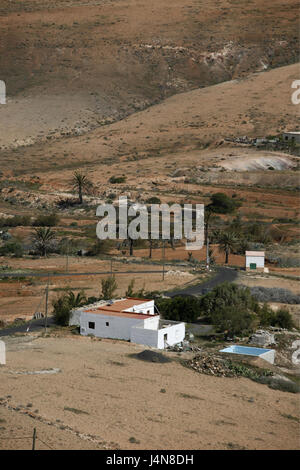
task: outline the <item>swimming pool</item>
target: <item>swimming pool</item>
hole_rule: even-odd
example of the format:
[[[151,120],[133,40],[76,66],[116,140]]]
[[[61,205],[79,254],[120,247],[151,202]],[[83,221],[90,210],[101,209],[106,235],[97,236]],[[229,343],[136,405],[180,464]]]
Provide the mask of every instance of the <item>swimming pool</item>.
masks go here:
[[[252,347],[233,345],[231,346],[226,348],[219,351],[220,352],[234,354],[246,355],[250,356],[259,357],[273,364],[275,359],[275,350],[273,349],[258,348]]]

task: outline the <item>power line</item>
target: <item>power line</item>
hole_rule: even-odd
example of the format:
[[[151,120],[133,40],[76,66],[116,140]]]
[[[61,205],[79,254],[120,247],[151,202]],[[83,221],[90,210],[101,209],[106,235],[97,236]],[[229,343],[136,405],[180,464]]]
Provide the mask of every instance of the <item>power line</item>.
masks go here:
[[[102,272],[87,272],[65,273],[66,272],[60,273],[53,272],[47,273],[34,272],[20,273],[1,273],[0,278],[15,277],[19,278],[22,277],[60,277],[81,276],[104,275],[110,275],[112,271],[104,271]],[[113,274],[141,274],[162,273],[162,270],[144,270],[140,271],[113,271]]]

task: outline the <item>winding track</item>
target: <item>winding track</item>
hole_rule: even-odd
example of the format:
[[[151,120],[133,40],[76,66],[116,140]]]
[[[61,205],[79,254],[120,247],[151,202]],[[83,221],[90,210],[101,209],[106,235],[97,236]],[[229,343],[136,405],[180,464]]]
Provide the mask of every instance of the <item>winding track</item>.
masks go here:
[[[182,295],[202,295],[212,289],[216,286],[224,282],[231,282],[235,280],[237,276],[237,273],[234,269],[225,267],[219,268],[216,276],[209,280],[203,283],[199,284],[180,290],[173,291],[164,295],[171,297]],[[26,333],[28,326],[30,332],[37,331],[41,330],[45,328],[45,318],[33,320],[24,324],[0,330],[0,338],[3,337],[12,335],[16,333]],[[52,317],[48,317],[48,327],[54,324]],[[49,275],[41,274],[37,274],[37,276],[42,277]],[[74,273],[74,275],[81,274],[79,273]],[[155,272],[162,272],[160,271],[152,271]],[[34,273],[30,273],[31,276]],[[66,275],[65,273],[62,275]]]
[[[211,279],[203,283],[199,284],[180,290],[173,291],[165,294],[166,296],[171,297],[183,295],[202,295],[207,292],[211,290],[218,285],[227,282],[232,282],[236,279],[237,275],[237,271],[232,268],[220,267],[218,270],[217,275]]]

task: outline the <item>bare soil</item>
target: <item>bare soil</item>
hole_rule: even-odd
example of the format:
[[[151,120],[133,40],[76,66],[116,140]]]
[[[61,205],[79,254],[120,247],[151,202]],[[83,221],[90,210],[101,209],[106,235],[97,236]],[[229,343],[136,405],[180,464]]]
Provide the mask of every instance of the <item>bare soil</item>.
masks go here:
[[[0,411],[2,434],[12,437],[30,435],[35,425],[39,437],[53,448],[63,449],[76,448],[167,449],[228,449],[232,448],[265,449],[299,449],[298,400],[297,395],[274,390],[244,378],[222,378],[203,375],[184,367],[177,362],[159,363],[139,361],[130,355],[142,352],[145,347],[125,342],[78,337],[57,337],[39,338],[22,346],[22,338],[8,346],[7,365],[0,368]],[[0,440],[0,447],[26,449],[31,445],[29,440],[8,440]],[[59,367],[60,372],[53,374],[27,375],[23,373]],[[168,353],[169,357],[176,359],[173,353]],[[46,448],[38,442],[38,448]]]

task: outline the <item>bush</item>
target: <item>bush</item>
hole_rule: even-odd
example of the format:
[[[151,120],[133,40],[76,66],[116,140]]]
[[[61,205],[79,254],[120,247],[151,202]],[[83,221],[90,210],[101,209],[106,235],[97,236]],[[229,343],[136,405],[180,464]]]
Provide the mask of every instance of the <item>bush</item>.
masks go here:
[[[10,241],[1,246],[0,249],[0,256],[4,256],[11,255],[18,258],[23,256],[23,247],[21,243],[17,241]]]
[[[14,217],[2,218],[0,218],[0,227],[9,227],[26,226],[30,226],[31,224],[31,220],[30,216],[23,216],[15,215]]]
[[[294,323],[291,314],[285,309],[281,309],[277,311],[277,312],[275,320],[275,325],[273,326],[278,326],[282,328],[289,329],[293,328],[294,327]]]
[[[243,306],[233,305],[235,306],[225,306],[218,309],[211,315],[212,322],[219,332],[225,333],[226,337],[232,337],[236,335],[244,335],[253,331],[255,327],[255,317],[254,313],[247,308]]]
[[[64,295],[60,297],[53,301],[53,314],[54,322],[59,325],[62,326],[68,326],[70,317],[71,310],[66,293]]]
[[[249,288],[240,287],[236,285],[231,283],[226,282],[221,284],[216,287],[210,292],[201,298],[200,303],[200,307],[204,315],[211,316],[216,311],[224,307],[232,307],[237,306],[248,309],[254,312],[257,312],[259,308],[258,302],[254,299],[250,292]]]
[[[103,278],[101,282],[102,288],[102,297],[104,300],[108,300],[112,299],[115,292],[117,288],[117,284],[115,278],[115,276],[109,276],[108,278],[104,279]]]
[[[36,218],[32,224],[33,226],[42,227],[50,227],[55,226],[57,225],[59,221],[59,217],[55,213],[48,215],[41,215]]]
[[[88,251],[87,254],[87,256],[95,256],[103,254],[107,254],[110,251],[114,244],[114,241],[112,240],[103,240],[97,239]]]
[[[126,294],[125,292],[126,297],[133,297],[134,295],[134,287],[135,281],[136,280],[132,279],[129,284],[127,289]]]
[[[259,311],[259,306],[255,299],[252,296],[248,288],[238,287],[236,284],[225,283],[216,287],[209,293],[204,296],[200,299],[200,309],[203,315],[208,315],[212,323],[216,326],[219,331],[225,332],[227,336],[231,336],[252,331],[255,324],[255,315],[253,315]]]
[[[74,308],[79,307],[87,303],[86,297],[83,291],[79,292],[77,295],[70,291],[65,293],[56,299],[52,302],[53,308],[53,315],[55,323],[61,326],[68,326],[70,318],[71,310]]]
[[[199,302],[198,298],[192,297],[183,297],[177,296],[172,298],[167,299],[163,298],[157,299],[156,304],[160,312],[165,319],[177,321],[191,322],[195,322],[200,315]]]
[[[149,198],[146,201],[147,204],[160,204],[161,202],[161,201],[158,197],[154,196]]]
[[[282,308],[277,311],[272,310],[266,303],[259,309],[258,314],[261,326],[276,326],[281,328],[290,329],[294,327],[294,325],[292,317],[288,310]]]
[[[121,176],[117,177],[118,176],[112,176],[111,178],[110,176],[109,182],[112,184],[124,183],[126,181],[126,177],[125,176]]]
[[[264,304],[259,310],[258,314],[260,323],[260,326],[270,326],[274,325],[276,316],[275,310],[274,312],[267,304]]]

